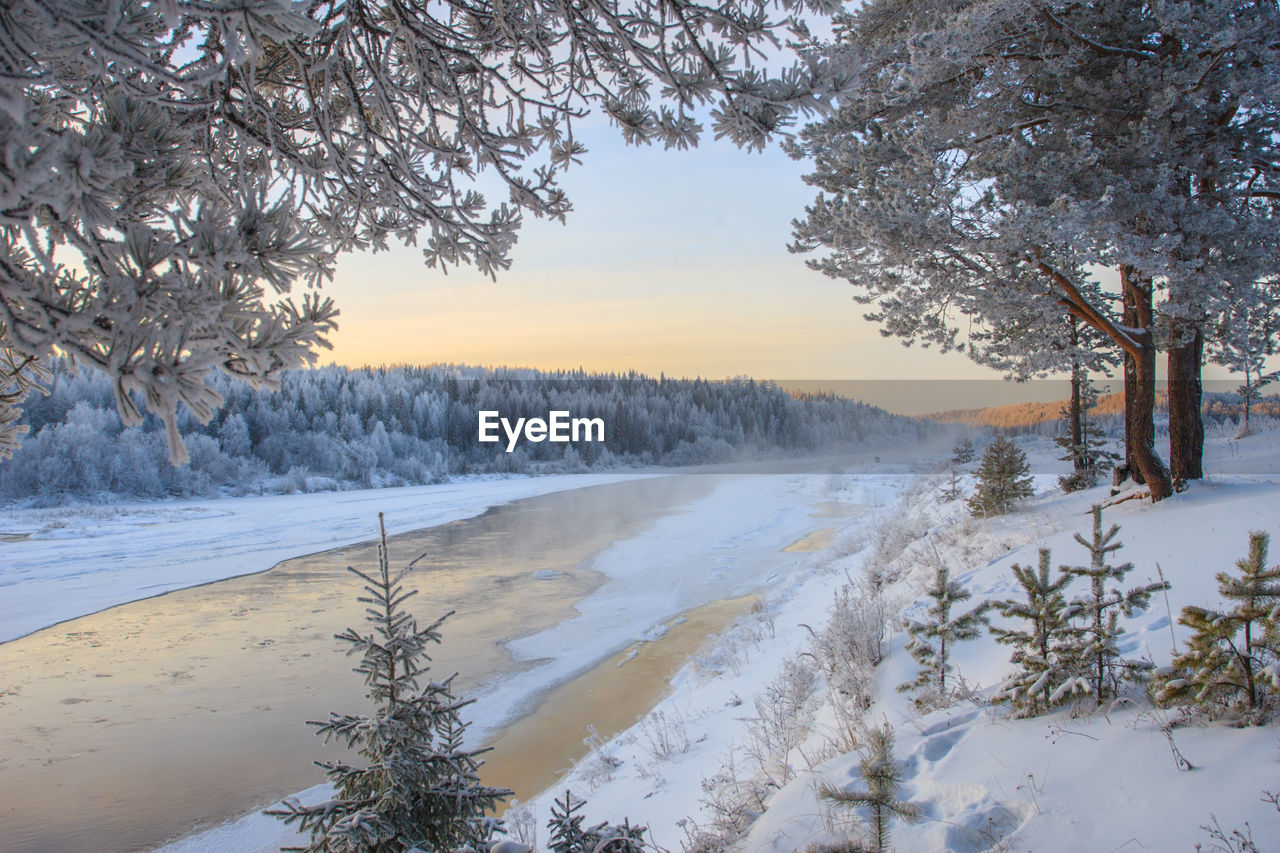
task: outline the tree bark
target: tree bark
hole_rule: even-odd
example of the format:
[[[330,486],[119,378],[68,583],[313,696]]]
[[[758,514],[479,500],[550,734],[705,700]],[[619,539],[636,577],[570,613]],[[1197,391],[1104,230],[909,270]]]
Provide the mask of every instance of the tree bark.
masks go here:
[[[1126,460],[1131,475],[1148,486],[1153,503],[1173,494],[1170,475],[1154,448],[1155,370],[1155,349],[1152,331],[1152,289],[1150,279],[1141,277],[1132,267],[1125,265],[1121,267],[1121,279],[1124,325],[1130,330],[1129,335],[1138,345],[1135,351],[1126,348],[1124,357]]]
[[[1082,433],[1081,389],[1083,372],[1076,354],[1079,343],[1077,321],[1073,315],[1069,319],[1070,325],[1070,342],[1073,352],[1072,358],[1071,389],[1068,412],[1070,438],[1073,457],[1073,471],[1078,472],[1085,471],[1087,454]]]
[[[1118,326],[1089,302],[1068,277],[1045,260],[1038,247],[1033,254],[1035,265],[1061,289],[1063,296],[1059,301],[1072,315],[1107,335],[1124,351],[1126,460],[1124,469],[1138,482],[1148,485],[1153,503],[1172,495],[1172,484],[1169,473],[1154,448],[1155,346],[1152,331],[1152,287],[1150,279],[1142,277],[1133,266],[1121,265],[1123,313],[1122,325]]]
[[[1197,321],[1174,319],[1172,323],[1167,371],[1168,381],[1170,464],[1173,481],[1180,485],[1189,480],[1202,478],[1204,431],[1201,409],[1203,391],[1201,373],[1203,350],[1203,330]]]

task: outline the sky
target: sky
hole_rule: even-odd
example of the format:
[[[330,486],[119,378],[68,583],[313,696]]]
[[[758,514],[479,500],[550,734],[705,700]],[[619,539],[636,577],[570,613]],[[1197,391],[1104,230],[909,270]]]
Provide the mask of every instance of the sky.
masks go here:
[[[993,376],[958,356],[947,357],[882,338],[852,298],[852,287],[807,269],[802,258],[787,251],[793,221],[815,194],[801,179],[805,168],[777,149],[748,154],[727,143],[707,142],[693,152],[624,146],[610,128],[597,126],[585,131],[589,151],[563,182],[575,207],[566,224],[526,219],[510,269],[493,282],[468,267],[444,273],[426,268],[416,248],[344,256],[329,290],[342,310],[331,359],[346,365],[444,362],[617,371],[718,378],[740,375],[794,379],[969,378]]]
[[[527,218],[512,254],[513,266],[493,281],[468,266],[445,273],[425,267],[417,247],[343,256],[327,290],[341,309],[333,350],[319,359],[349,366],[452,363],[614,372],[719,379],[741,375],[832,390],[912,414],[969,406],[1064,399],[1065,380],[1015,385],[958,354],[902,345],[898,339],[884,338],[853,299],[853,287],[806,268],[803,257],[788,252],[792,223],[816,194],[802,179],[806,168],[775,147],[754,154],[709,139],[691,152],[627,146],[603,123],[577,130],[590,150],[562,181],[575,207],[565,224]],[[1226,376],[1222,370],[1207,365],[1206,377]]]

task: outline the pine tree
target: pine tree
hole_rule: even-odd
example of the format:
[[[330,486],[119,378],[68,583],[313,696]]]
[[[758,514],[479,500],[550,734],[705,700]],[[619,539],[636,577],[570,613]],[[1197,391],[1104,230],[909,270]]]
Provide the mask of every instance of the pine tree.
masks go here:
[[[580,812],[586,804],[585,800],[574,798],[570,791],[566,791],[563,799],[554,800],[548,825],[550,831],[549,846],[551,853],[639,853],[647,847],[643,838],[646,828],[642,826],[632,826],[625,820],[620,826],[602,823],[590,828],[582,827],[585,816]]]
[[[336,789],[335,797],[312,806],[290,799],[268,813],[311,833],[308,845],[296,849],[310,853],[399,853],[416,850],[429,851],[479,850],[498,823],[487,817],[512,791],[480,784],[477,774],[483,750],[467,751],[462,742],[466,726],[459,713],[471,700],[455,698],[450,686],[454,675],[441,682],[427,679],[428,646],[440,642],[439,628],[449,613],[422,629],[403,606],[417,591],[404,591],[399,574],[391,575],[383,516],[379,514],[380,539],[377,575],[348,567],[364,584],[366,620],[373,628],[364,635],[351,628],[336,636],[360,661],[353,671],[363,675],[375,710],[370,714],[331,713],[328,722],[315,722],[317,734],[356,750],[369,763],[363,768],[332,760],[318,762]]]
[[[1024,600],[1008,599],[994,604],[1002,617],[1023,620],[1025,627],[1021,629],[992,626],[997,642],[1012,646],[1011,662],[1017,667],[1015,674],[1002,685],[995,696],[995,701],[1009,701],[1014,710],[1014,716],[1032,716],[1047,711],[1064,697],[1077,692],[1088,692],[1088,682],[1077,674],[1080,632],[1070,623],[1064,591],[1073,579],[1071,575],[1060,571],[1056,579],[1050,576],[1050,550],[1042,547],[1039,552],[1039,570],[1014,564],[1011,570],[1025,593]]]
[[[977,474],[977,489],[967,502],[971,512],[977,517],[987,517],[1006,513],[1010,511],[1015,501],[1033,495],[1033,486],[1025,453],[1012,442],[1008,441],[1001,435],[984,452]]]
[[[925,592],[932,601],[928,609],[926,621],[909,623],[908,630],[911,638],[904,647],[920,665],[917,678],[898,687],[903,692],[917,690],[916,705],[922,707],[946,698],[947,675],[952,669],[950,661],[953,648],[957,642],[976,638],[985,619],[984,613],[987,607],[985,603],[961,615],[952,617],[952,608],[972,596],[957,582],[950,579],[949,570],[940,566],[935,571],[933,583]]]
[[[887,725],[872,730],[858,766],[868,790],[852,792],[826,784],[819,789],[819,796],[824,800],[845,806],[869,808],[871,815],[871,852],[884,853],[889,849],[891,820],[895,817],[912,824],[922,817],[917,804],[898,800],[902,772],[894,756],[893,729]]]
[[[1152,594],[1169,588],[1166,582],[1147,584],[1124,591],[1116,587],[1107,588],[1108,581],[1120,583],[1133,568],[1132,562],[1113,567],[1107,562],[1108,556],[1121,548],[1123,544],[1115,540],[1120,528],[1113,524],[1106,533],[1102,533],[1102,507],[1095,504],[1092,509],[1093,525],[1091,539],[1087,540],[1078,533],[1074,538],[1091,553],[1090,566],[1063,566],[1061,570],[1071,576],[1088,577],[1090,584],[1090,594],[1072,600],[1068,609],[1069,615],[1082,621],[1081,668],[1099,705],[1107,695],[1113,695],[1120,680],[1119,669],[1124,668],[1132,676],[1148,668],[1137,663],[1123,661],[1117,644],[1120,636],[1119,617],[1122,612],[1127,616],[1146,609]]]
[[[1083,368],[1077,367],[1073,373],[1073,388],[1078,389],[1073,396],[1078,396],[1078,409],[1074,416],[1069,408],[1063,408],[1062,414],[1074,423],[1073,429],[1066,435],[1054,437],[1054,442],[1065,451],[1059,459],[1072,462],[1073,473],[1059,477],[1059,484],[1067,493],[1095,486],[1100,475],[1114,463],[1117,455],[1103,449],[1104,441],[1100,428],[1090,420],[1089,413],[1098,401],[1099,391]]]
[[[962,465],[967,464],[975,459],[975,449],[972,440],[967,437],[959,442],[953,449],[952,462],[956,465]]]
[[[1178,622],[1194,630],[1187,651],[1175,657],[1172,672],[1160,679],[1157,698],[1162,705],[1192,705],[1208,710],[1244,705],[1254,714],[1265,705],[1268,697],[1280,694],[1280,565],[1266,567],[1270,534],[1257,531],[1250,533],[1248,556],[1237,561],[1240,577],[1217,573],[1221,597],[1237,604],[1228,612],[1193,606],[1184,607]]]
[[[953,466],[948,469],[949,483],[942,488],[941,496],[945,501],[950,502],[958,499],[963,493],[956,468]]]

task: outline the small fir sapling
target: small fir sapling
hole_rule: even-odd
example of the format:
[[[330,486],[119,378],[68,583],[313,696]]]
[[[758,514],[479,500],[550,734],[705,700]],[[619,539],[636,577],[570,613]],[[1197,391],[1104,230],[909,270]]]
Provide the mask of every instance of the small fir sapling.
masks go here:
[[[1275,281],[1259,283],[1252,288],[1251,301],[1231,305],[1210,322],[1211,360],[1228,367],[1230,372],[1243,374],[1245,380],[1236,390],[1242,401],[1243,415],[1237,438],[1242,438],[1250,434],[1250,415],[1252,404],[1262,396],[1262,387],[1280,378],[1280,370],[1267,371],[1267,361],[1276,354],[1280,341],[1280,292]]]
[[[961,487],[957,471],[954,466],[949,469],[949,484],[943,488],[941,495],[945,501],[950,502],[958,499],[963,493]]]
[[[977,473],[977,489],[967,502],[973,516],[986,517],[1010,512],[1016,500],[1033,495],[1033,486],[1025,453],[1012,442],[999,435],[985,451]]]
[[[973,443],[971,439],[967,437],[959,442],[953,449],[953,454],[951,460],[954,465],[965,465],[974,460],[976,451]]]
[[[1088,681],[1078,674],[1080,631],[1070,623],[1065,592],[1073,577],[1061,571],[1054,579],[1050,571],[1050,549],[1042,548],[1039,552],[1039,568],[1014,564],[1012,570],[1025,595],[1024,599],[1009,599],[993,604],[1002,617],[1021,620],[1019,628],[991,627],[997,642],[1014,647],[1010,660],[1017,668],[1014,675],[1004,682],[995,695],[995,701],[1008,701],[1017,717],[1033,716],[1045,712],[1069,695],[1090,691]]]
[[[1221,571],[1217,576],[1221,596],[1235,606],[1228,610],[1216,610],[1195,606],[1184,607],[1178,621],[1193,630],[1187,650],[1174,658],[1172,670],[1158,679],[1156,697],[1160,704],[1192,706],[1209,712],[1242,707],[1257,718],[1280,693],[1280,565],[1266,567],[1270,534],[1257,531],[1250,533],[1248,556],[1237,561],[1238,578]]]
[[[976,638],[985,620],[986,603],[959,615],[952,616],[952,607],[972,597],[959,582],[953,581],[945,567],[939,566],[935,571],[933,582],[925,592],[931,601],[924,621],[913,621],[907,626],[910,638],[905,647],[920,666],[916,680],[899,685],[898,691],[918,691],[915,700],[917,707],[926,707],[947,698],[947,675],[952,670],[951,657],[954,645],[958,642]]]
[[[311,834],[307,846],[290,849],[315,853],[405,853],[409,851],[478,851],[486,848],[500,822],[488,816],[512,791],[480,784],[477,773],[484,750],[464,750],[462,743],[466,726],[459,712],[472,701],[455,697],[450,686],[454,676],[438,681],[428,679],[429,647],[440,642],[439,628],[449,613],[424,628],[403,607],[417,590],[406,591],[400,581],[404,574],[391,575],[383,516],[379,514],[380,540],[376,575],[348,567],[363,583],[369,633],[361,634],[352,627],[336,636],[360,662],[353,671],[363,676],[374,707],[370,714],[331,713],[328,722],[311,722],[325,741],[336,740],[368,761],[363,768],[333,759],[317,763],[337,790],[331,799],[308,806],[290,798],[268,813]]]
[[[867,788],[862,791],[850,791],[824,783],[819,790],[820,799],[846,807],[862,807],[870,811],[871,846],[865,849],[875,853],[884,853],[889,850],[892,820],[896,818],[912,824],[921,819],[921,811],[916,804],[899,800],[902,772],[894,756],[894,731],[887,723],[882,727],[871,730],[859,764],[859,769]]]
[[[586,816],[581,812],[587,801],[574,797],[570,791],[566,791],[564,797],[553,802],[550,818],[547,825],[550,831],[549,848],[550,853],[639,853],[647,847],[643,837],[648,828],[641,826],[631,826],[627,820],[622,825],[611,825],[606,822],[589,828],[582,826]]]
[[[1088,578],[1090,585],[1089,595],[1072,599],[1067,613],[1081,622],[1080,671],[1088,680],[1097,704],[1114,693],[1121,679],[1120,670],[1132,677],[1140,677],[1151,666],[1122,659],[1117,642],[1122,633],[1119,623],[1120,613],[1130,616],[1147,608],[1152,594],[1170,588],[1166,581],[1156,582],[1135,587],[1126,591],[1114,586],[1108,589],[1108,582],[1120,583],[1133,568],[1132,562],[1114,566],[1107,562],[1110,555],[1122,548],[1122,543],[1115,540],[1120,528],[1113,524],[1105,534],[1102,530],[1102,507],[1095,504],[1092,509],[1092,536],[1088,540],[1076,533],[1074,539],[1090,552],[1090,566],[1062,566],[1061,570],[1069,575]]]
[[[1077,367],[1074,380],[1079,393],[1078,425],[1066,435],[1054,437],[1054,442],[1065,451],[1059,459],[1072,462],[1073,470],[1071,474],[1060,476],[1058,482],[1065,492],[1073,492],[1096,485],[1101,474],[1113,465],[1117,458],[1116,454],[1103,449],[1104,441],[1100,428],[1090,419],[1089,414],[1098,401],[1099,391],[1084,369]],[[1071,413],[1069,408],[1064,408],[1060,413],[1070,420]]]

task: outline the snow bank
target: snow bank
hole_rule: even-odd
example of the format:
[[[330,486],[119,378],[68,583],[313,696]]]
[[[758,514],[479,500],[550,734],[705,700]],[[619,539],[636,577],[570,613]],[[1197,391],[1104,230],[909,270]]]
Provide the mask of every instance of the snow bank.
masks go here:
[[[864,717],[869,724],[891,723],[897,734],[896,751],[906,777],[900,798],[919,804],[925,819],[913,826],[895,824],[893,844],[898,851],[1075,850],[1153,850],[1230,849],[1208,830],[1250,832],[1258,850],[1280,850],[1280,813],[1263,792],[1280,793],[1280,738],[1275,724],[1250,729],[1209,722],[1178,727],[1176,712],[1155,708],[1137,691],[1095,711],[1089,702],[1036,718],[1016,720],[987,700],[1010,670],[1009,650],[988,636],[956,647],[955,667],[968,685],[967,699],[921,716],[895,687],[915,676],[915,664],[902,649],[904,633],[894,635],[886,661],[875,672],[875,702]],[[1218,602],[1215,572],[1228,570],[1246,553],[1249,530],[1267,530],[1280,543],[1280,445],[1274,432],[1235,442],[1217,440],[1205,457],[1248,474],[1214,474],[1161,504],[1129,500],[1104,511],[1104,525],[1120,524],[1123,546],[1111,562],[1134,562],[1126,587],[1157,579],[1157,565],[1172,585],[1167,603],[1157,594],[1147,612],[1124,621],[1123,655],[1168,665],[1174,640],[1185,644],[1186,630],[1175,621],[1183,605]],[[1072,537],[1089,530],[1089,506],[1108,497],[1101,488],[1069,496],[1047,489],[1015,514],[981,523],[964,518],[963,511],[931,499],[916,507],[932,547],[977,600],[1018,597],[1010,565],[1035,565],[1038,547],[1051,547],[1054,565],[1086,563],[1089,555]],[[847,752],[801,772],[775,795],[738,850],[791,851],[860,834],[849,814],[820,801],[815,792],[821,783],[862,788],[856,752]],[[812,752],[833,735],[830,722],[804,745]],[[919,590],[925,574],[917,568],[903,583]],[[916,602],[901,615],[916,617],[924,605]],[[1043,462],[1045,447],[1032,441]]]

